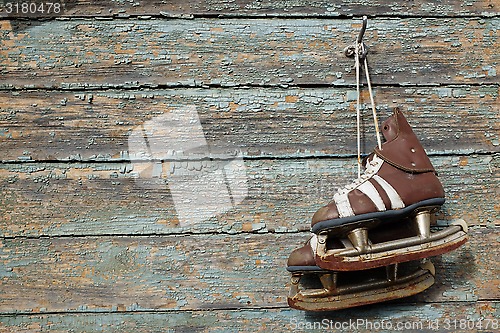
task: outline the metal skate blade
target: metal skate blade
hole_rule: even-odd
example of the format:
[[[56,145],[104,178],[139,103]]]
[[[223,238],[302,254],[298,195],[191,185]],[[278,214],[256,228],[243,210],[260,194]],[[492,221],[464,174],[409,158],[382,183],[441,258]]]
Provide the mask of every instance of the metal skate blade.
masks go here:
[[[431,275],[435,277],[436,273],[435,267],[431,261],[427,259],[425,259],[421,262],[420,267],[423,269],[428,271]]]
[[[429,261],[424,268],[419,268],[414,272],[401,277],[392,282],[385,279],[379,281],[343,286],[338,286],[336,294],[313,297],[304,295],[304,291],[300,291],[292,297],[288,297],[288,303],[290,307],[301,310],[312,311],[328,311],[337,310],[386,301],[410,296],[422,292],[434,284],[434,278],[431,267],[432,263]]]
[[[365,253],[360,253],[359,248],[336,248],[332,249],[320,248],[316,253],[315,259],[318,266],[326,270],[343,271],[364,270],[376,267],[386,266],[390,264],[422,259],[446,253],[451,251],[463,245],[468,240],[467,231],[467,224],[462,220],[456,220],[449,226],[442,230],[430,233],[428,237],[424,238],[420,235],[407,237],[400,239],[391,239],[377,243],[369,244],[368,249]]]
[[[460,226],[465,233],[468,233],[468,226],[466,222],[462,219],[455,219],[457,220],[453,220],[451,224],[452,225]]]

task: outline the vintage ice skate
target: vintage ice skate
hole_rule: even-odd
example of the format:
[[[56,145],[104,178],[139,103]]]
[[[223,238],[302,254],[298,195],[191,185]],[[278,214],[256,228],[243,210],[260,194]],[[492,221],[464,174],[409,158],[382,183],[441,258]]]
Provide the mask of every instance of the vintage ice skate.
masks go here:
[[[414,295],[425,290],[434,284],[435,268],[429,260],[411,262],[400,264],[395,264],[363,271],[340,272],[323,269],[315,265],[314,257],[309,250],[311,246],[307,244],[302,248],[295,250],[290,256],[287,269],[292,275],[290,292],[287,300],[290,307],[308,311],[329,311],[376,303]]]
[[[332,202],[318,210],[314,215],[312,221],[312,232],[316,234],[311,243],[317,265],[324,269],[345,271],[350,270],[367,269],[407,261],[416,260],[449,252],[467,241],[467,224],[462,220],[454,221],[451,225],[439,231],[431,232],[430,226],[435,212],[439,210],[445,200],[442,186],[427,155],[400,110],[396,108],[393,115],[382,125],[382,132],[386,141],[367,158],[365,172],[351,184],[339,190],[334,196]],[[401,230],[399,234],[390,233],[395,237],[380,242],[370,238],[370,231],[377,226]],[[336,242],[328,242],[330,237],[341,240]]]

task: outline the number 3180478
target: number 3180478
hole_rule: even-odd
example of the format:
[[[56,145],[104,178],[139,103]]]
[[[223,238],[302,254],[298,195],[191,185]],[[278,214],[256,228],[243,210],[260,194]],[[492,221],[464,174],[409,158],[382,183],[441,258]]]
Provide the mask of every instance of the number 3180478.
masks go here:
[[[500,324],[498,319],[481,318],[477,319],[444,319],[443,328],[446,330],[469,330],[473,331],[478,329],[481,330],[485,329],[488,330],[497,330],[500,328]]]
[[[34,1],[32,2],[28,1],[20,2],[8,2],[4,4],[5,12],[9,15],[46,15],[56,15],[62,13],[62,6],[60,2],[46,2]]]

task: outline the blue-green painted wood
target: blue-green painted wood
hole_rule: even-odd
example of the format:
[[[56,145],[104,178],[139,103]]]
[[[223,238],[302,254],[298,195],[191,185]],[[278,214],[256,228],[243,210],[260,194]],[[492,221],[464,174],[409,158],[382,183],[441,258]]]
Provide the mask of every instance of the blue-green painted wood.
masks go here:
[[[335,332],[361,332],[393,333],[397,327],[409,332],[421,332],[450,331],[461,333],[488,331],[492,332],[496,329],[486,329],[487,324],[491,328],[496,327],[500,313],[500,304],[494,301],[453,303],[443,306],[439,303],[421,304],[393,304],[376,305],[330,313],[308,314],[295,310],[283,308],[269,309],[192,311],[167,311],[120,313],[46,314],[8,316],[0,317],[0,331],[21,333],[40,332],[61,333],[70,331],[75,333],[100,332],[174,333],[185,332],[209,333],[214,332],[230,333],[239,332]]]
[[[285,269],[287,257],[292,250],[302,245],[309,237],[308,231],[291,234],[243,234],[233,235],[211,234],[201,235],[140,237],[136,236],[118,237],[77,237],[26,239],[3,239],[0,244],[0,293],[2,297],[0,313],[19,313],[119,311],[144,311],[279,308],[285,308],[290,276]],[[435,259],[436,272],[436,284],[426,291],[402,302],[437,303],[443,304],[495,300],[500,297],[500,268],[495,264],[500,258],[500,227],[471,227],[469,243],[459,249]]]
[[[170,190],[170,182],[179,185],[168,173],[162,178],[136,179],[129,163],[24,163],[0,165],[0,212],[3,217],[0,221],[2,236],[7,237],[25,236],[32,237],[44,236],[129,235],[200,233],[210,232],[229,234],[245,232],[295,232],[301,230],[309,230],[312,213],[330,201],[338,187],[349,184],[356,176],[355,158],[343,159],[320,159],[245,160],[245,175],[248,192],[233,208],[215,211],[211,216],[204,215],[203,210],[191,212],[191,222],[181,224]],[[441,156],[431,158],[443,182],[448,200],[443,207],[440,218],[446,220],[463,218],[471,225],[487,225],[500,224],[498,201],[499,175],[499,155]],[[185,200],[198,197],[193,188],[207,188],[204,179],[194,178],[184,184]],[[166,162],[165,171],[170,169]]]
[[[95,160],[102,161],[136,159],[141,156],[131,156],[128,140],[133,131],[148,123],[155,123],[172,113],[184,113],[189,117],[187,110],[194,109],[199,118],[201,128],[211,152],[215,155],[237,150],[246,158],[265,157],[340,157],[356,155],[356,92],[354,88],[334,88],[292,89],[193,89],[106,91],[49,92],[45,91],[0,91],[0,159],[5,161],[34,160]],[[476,86],[418,87],[378,87],[374,90],[381,123],[392,113],[392,107],[400,106],[429,154],[460,154],[500,152],[500,112],[499,89],[497,85]],[[376,144],[369,99],[366,93],[363,97],[363,149],[367,154]],[[164,142],[164,156],[172,146],[168,137],[152,136],[153,139]],[[176,140],[178,148],[190,145],[191,135]],[[157,124],[157,130],[162,134],[162,125]]]
[[[9,21],[2,21],[0,33],[0,88],[82,89],[181,87],[228,87],[252,85],[261,86],[329,85],[354,85],[353,60],[345,57],[343,50],[355,40],[359,27],[359,20],[295,19],[229,19],[171,20],[167,19],[135,20],[127,19],[105,20],[48,21],[16,33]],[[500,56],[495,50],[499,48],[498,36],[500,17],[481,18],[379,18],[371,20],[365,39],[370,49],[369,62],[372,69],[372,81],[376,84],[424,85],[498,83],[499,63]]]

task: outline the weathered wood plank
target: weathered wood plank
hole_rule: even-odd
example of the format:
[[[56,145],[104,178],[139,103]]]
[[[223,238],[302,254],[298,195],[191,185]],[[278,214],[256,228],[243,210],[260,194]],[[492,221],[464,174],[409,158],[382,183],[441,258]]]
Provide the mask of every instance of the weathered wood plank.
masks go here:
[[[22,312],[113,311],[128,311],[222,309],[271,307],[285,307],[289,275],[284,268],[289,253],[305,241],[308,233],[292,234],[167,236],[163,237],[108,237],[17,239],[5,239],[1,241],[0,254],[0,289],[1,293],[0,311],[5,313]],[[436,260],[437,282],[433,288],[410,299],[413,302],[464,302],[498,299],[500,295],[500,267],[491,264],[500,260],[500,226],[487,228],[472,227],[467,245]]]
[[[163,164],[164,174],[158,178],[134,178],[135,173],[127,163],[32,163],[0,165],[0,230],[3,237],[21,236],[92,235],[138,235],[217,232],[224,233],[257,232],[293,232],[299,230],[309,230],[311,216],[317,209],[330,201],[338,186],[346,185],[356,177],[355,158],[347,159],[323,159],[245,160],[246,192],[240,197],[235,197],[234,208],[226,202],[223,195],[227,188],[218,189],[207,183],[207,177],[180,180],[169,174],[171,163]],[[431,158],[443,181],[448,200],[442,211],[441,219],[463,218],[471,225],[491,225],[500,223],[500,207],[498,201],[500,185],[499,168],[500,156],[446,156]],[[173,197],[170,192],[180,188],[183,196]],[[185,162],[185,169],[197,164]],[[206,201],[206,197],[213,197],[215,201]],[[186,201],[190,210],[186,212]]]
[[[400,327],[412,332],[450,331],[467,333],[479,331],[495,331],[500,313],[498,302],[490,301],[468,303],[426,304],[391,304],[377,305],[335,312],[315,314],[308,314],[290,309],[253,309],[245,310],[179,311],[136,313],[56,314],[21,315],[0,317],[0,332],[47,332],[56,333],[63,332],[86,333],[91,331],[151,333],[200,332],[310,332],[314,329],[319,330],[341,332],[391,332]]]
[[[0,87],[56,88],[73,89],[93,87],[176,86],[292,85],[323,84],[345,85],[354,83],[353,61],[344,56],[343,49],[352,43],[359,31],[359,21],[310,19],[286,20],[282,19],[186,20],[131,20],[91,21],[85,20],[51,21],[20,32],[13,31],[10,21],[1,21],[0,40]],[[370,51],[370,62],[372,70],[372,81],[376,84],[431,84],[498,83],[500,53],[493,51],[500,47],[498,35],[500,18],[493,17],[485,19],[473,18],[429,19],[372,19],[366,38]]]
[[[103,3],[103,1],[73,0],[71,1],[62,1],[64,10],[58,17],[126,17],[130,15],[160,15],[164,17],[181,17],[221,15],[235,17],[241,16],[245,17],[252,16],[260,17],[273,16],[293,16],[308,17],[325,16],[332,17],[361,15],[422,16],[463,16],[478,15],[485,16],[498,15],[500,8],[496,1],[484,0],[471,2],[451,0],[443,1],[427,1],[395,2],[391,0],[383,0],[375,2],[369,1],[350,1],[346,0],[333,2],[321,0],[308,1],[306,5],[302,2],[281,0],[277,1],[266,0],[262,1],[240,0],[234,1],[220,1],[198,0],[188,2],[180,0],[161,1],[155,0],[128,2],[130,1],[112,1]],[[5,11],[0,11],[0,17],[8,17]]]
[[[310,331],[306,325],[326,319],[341,322],[354,318],[428,324],[434,319],[442,331],[447,319],[475,320],[500,317],[500,289],[498,261],[500,252],[499,159],[498,52],[499,2],[486,0],[425,2],[363,1],[311,1],[306,5],[292,1],[120,1],[104,2],[78,0],[70,3],[63,17],[115,17],[112,21],[73,19],[65,21],[0,21],[0,160],[20,163],[0,163],[0,332],[86,332],[94,330],[148,332]],[[346,21],[345,17],[365,15],[380,17],[371,21],[366,40],[370,46],[370,64],[380,110],[402,104],[444,180],[448,200],[440,219],[465,218],[472,227],[470,243],[456,252],[434,260],[438,271],[437,284],[421,295],[397,302],[328,314],[312,315],[286,308],[288,273],[283,269],[289,252],[307,239],[308,223],[313,212],[330,199],[334,189],[354,178],[353,111],[353,77],[352,63],[341,52],[356,37],[360,19]],[[160,178],[134,178],[141,166],[127,162],[130,157],[127,139],[133,130],[162,114],[194,104],[212,153],[240,149],[245,157],[247,193],[235,199],[235,187],[224,187],[233,201],[216,204],[217,215],[189,194],[216,196],[218,189],[204,178],[180,184],[183,200],[203,208],[182,219],[172,168],[191,171],[204,168],[213,161],[165,161],[160,167]],[[361,327],[360,332],[395,331],[387,327],[380,330]],[[215,162],[216,173],[225,170],[226,163]],[[214,88],[252,85],[248,90]],[[365,128],[371,131],[369,112],[365,112]],[[474,330],[450,326],[447,330],[462,332]],[[307,85],[309,89],[277,89]],[[317,85],[330,85],[333,89],[316,89]],[[298,321],[304,325],[302,330],[292,326]],[[153,174],[159,163],[150,163]],[[368,151],[374,141],[365,142]]]
[[[162,117],[174,112],[182,114],[188,119],[193,108],[200,121],[200,127],[212,152],[239,149],[244,156],[293,157],[332,155],[339,156],[356,154],[355,108],[356,92],[354,88],[310,89],[255,89],[186,89],[156,90],[55,92],[51,91],[0,91],[0,159],[15,161],[19,159],[46,160],[76,159],[81,160],[122,160],[129,150],[128,139],[133,131],[141,128],[143,124],[153,122],[160,133],[167,132],[169,128],[160,131]],[[375,91],[380,121],[384,121],[396,105],[402,106],[407,118],[429,153],[463,153],[500,151],[500,111],[499,86],[408,87],[378,87]],[[376,145],[368,95],[363,95],[364,143],[366,153]],[[175,139],[182,147],[172,147],[169,136],[155,137],[164,142],[164,151],[186,147],[196,133],[189,133],[183,140]]]

